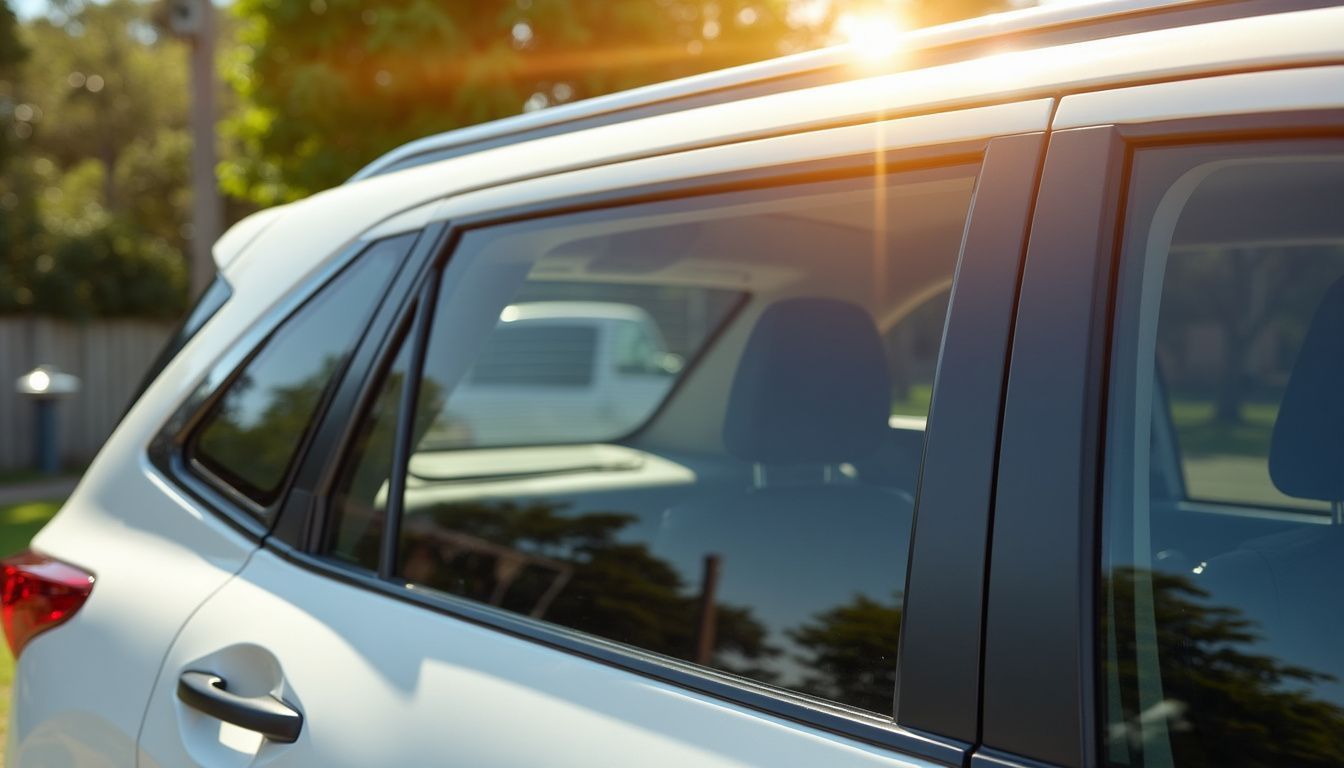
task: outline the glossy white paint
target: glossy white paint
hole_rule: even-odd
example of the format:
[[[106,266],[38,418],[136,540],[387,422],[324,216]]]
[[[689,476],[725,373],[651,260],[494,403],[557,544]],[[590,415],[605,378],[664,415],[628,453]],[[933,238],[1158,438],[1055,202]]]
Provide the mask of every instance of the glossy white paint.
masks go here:
[[[208,360],[233,341],[232,329],[222,324],[210,329],[170,367],[180,375],[159,378],[148,398],[131,411],[88,470],[75,493],[49,525],[34,539],[33,548],[93,572],[97,579],[90,599],[68,624],[36,638],[22,653],[16,672],[7,747],[7,765],[125,766],[134,764],[136,738],[153,683],[171,641],[187,616],[242,566],[255,544],[177,492],[147,462],[144,447],[166,417],[166,406],[184,396]]]
[[[1155,84],[1066,96],[1062,101],[1051,126],[1057,130],[1103,124],[1122,124],[1235,114],[1251,114],[1336,108],[1344,103],[1344,65],[1247,73]]]
[[[348,767],[453,765],[472,766],[749,766],[927,766],[931,764],[742,708],[317,576],[262,551],[194,616],[165,663],[141,744],[153,765],[200,765],[218,768],[247,765]],[[295,744],[261,743],[255,755],[222,746],[219,730],[176,701],[174,691],[181,670],[208,668],[224,677],[254,674],[254,692],[272,690],[304,711],[307,723]],[[271,686],[265,673],[256,674],[258,647],[278,658],[285,683]]]
[[[278,206],[252,214],[230,227],[213,246],[212,253],[217,269],[222,271],[271,223],[283,212],[284,206]]]
[[[979,139],[1045,130],[1048,126],[1054,99],[1040,99],[918,116],[732,144],[607,165],[469,192],[446,199],[431,217],[439,220],[603,191],[765,167],[801,159],[820,160]]]

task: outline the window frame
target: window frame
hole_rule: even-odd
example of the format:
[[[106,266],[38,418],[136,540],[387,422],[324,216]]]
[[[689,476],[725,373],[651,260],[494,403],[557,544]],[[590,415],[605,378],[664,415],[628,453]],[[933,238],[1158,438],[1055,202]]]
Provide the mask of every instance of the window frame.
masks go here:
[[[265,546],[296,565],[420,607],[818,729],[948,765],[963,765],[978,728],[979,626],[983,604],[983,577],[952,579],[949,574],[984,573],[984,546],[965,546],[966,537],[987,539],[993,450],[1002,377],[984,374],[1006,357],[1007,315],[1012,305],[1021,249],[1003,249],[1003,242],[1023,244],[1044,134],[1040,132],[789,163],[602,191],[472,214],[451,220],[414,267],[416,289],[404,292],[398,310],[379,322],[386,330],[369,334],[349,368],[366,374],[346,378],[318,432],[319,450],[311,451],[298,476],[302,492],[292,494]],[[940,442],[930,455],[937,456],[940,490],[928,492],[928,506],[963,505],[950,521],[916,524],[906,596],[926,591],[931,595],[919,605],[931,605],[938,596],[957,595],[956,609],[924,613],[920,632],[902,626],[901,653],[909,645],[934,658],[930,675],[898,683],[903,706],[891,717],[882,717],[773,688],[468,601],[412,589],[390,577],[385,563],[381,577],[321,557],[326,498],[357,422],[348,414],[366,412],[396,351],[390,329],[413,322],[413,370],[420,371],[437,283],[435,264],[452,256],[464,230],[591,210],[730,191],[770,189],[802,183],[971,164],[978,175],[955,279],[977,298],[990,301],[990,309],[977,312],[974,300],[960,300],[954,284],[949,334],[963,344],[980,335],[990,341],[978,348],[988,359],[969,351],[940,366],[931,417],[955,422],[961,409],[961,435]],[[983,492],[982,503],[954,494],[947,484],[957,477]],[[958,673],[966,684],[951,691],[938,680],[937,670]],[[979,461],[972,468],[958,450],[973,441]],[[923,701],[938,699],[937,715],[920,718]],[[986,391],[991,394],[991,405],[971,407]],[[946,643],[948,632],[966,634],[962,642]],[[384,549],[397,539],[395,529],[385,533]],[[406,392],[402,404],[415,403],[414,392]],[[956,580],[956,589],[934,588]],[[957,557],[948,559],[948,546],[955,546]],[[939,381],[956,383],[944,392]],[[393,466],[406,465],[402,455]]]
[[[1035,210],[1015,325],[999,458],[986,615],[983,743],[972,757],[971,768],[1054,765],[1093,766],[1104,764],[1099,732],[1105,727],[1098,608],[1101,595],[1103,490],[1116,282],[1133,153],[1150,148],[1339,138],[1344,127],[1344,110],[1306,108],[1295,111],[1225,114],[1078,127],[1051,131]]]
[[[354,352],[361,347],[373,325],[367,321],[351,349],[351,357],[333,376],[317,406],[309,425],[271,504],[260,505],[190,456],[197,429],[230,387],[275,336],[292,319],[360,257],[377,243],[408,235],[416,235],[407,248],[401,264],[393,267],[387,285],[373,307],[375,318],[402,279],[408,258],[424,238],[411,231],[354,243],[340,252],[315,274],[254,322],[223,354],[152,439],[147,451],[150,463],[184,491],[232,527],[253,539],[262,540],[272,529],[291,494],[297,475],[314,443],[318,426],[324,419],[341,381],[350,372]]]

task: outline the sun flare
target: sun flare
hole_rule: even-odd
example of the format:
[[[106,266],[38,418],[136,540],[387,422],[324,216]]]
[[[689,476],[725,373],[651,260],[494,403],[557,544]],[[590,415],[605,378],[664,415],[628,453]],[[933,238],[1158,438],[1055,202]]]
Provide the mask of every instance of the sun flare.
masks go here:
[[[895,13],[844,13],[836,21],[834,28],[836,34],[861,58],[872,61],[889,58],[898,49],[900,36],[907,28]]]

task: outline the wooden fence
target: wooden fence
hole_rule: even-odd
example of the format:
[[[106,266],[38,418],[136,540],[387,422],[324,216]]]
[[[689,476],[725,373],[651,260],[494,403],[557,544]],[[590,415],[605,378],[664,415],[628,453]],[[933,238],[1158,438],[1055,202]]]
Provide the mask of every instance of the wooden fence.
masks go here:
[[[144,374],[174,328],[172,324],[135,320],[100,320],[82,324],[42,318],[0,317],[0,473],[28,469],[34,466],[33,404],[14,390],[16,379],[39,364],[51,364],[81,379],[81,391],[61,401],[58,414],[62,460],[69,466],[81,466],[92,458],[119,421]]]

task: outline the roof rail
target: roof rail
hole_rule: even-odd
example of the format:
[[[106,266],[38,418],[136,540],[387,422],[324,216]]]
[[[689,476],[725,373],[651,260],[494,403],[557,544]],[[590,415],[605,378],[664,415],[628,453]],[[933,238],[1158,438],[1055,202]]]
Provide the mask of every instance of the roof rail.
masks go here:
[[[610,123],[833,82],[861,73],[875,75],[974,58],[1009,37],[1022,47],[1039,47],[1242,16],[1252,16],[1331,4],[1313,0],[1101,0],[1021,9],[904,33],[892,49],[900,53],[889,64],[864,66],[864,59],[846,44],[674,80],[548,108],[442,133],[407,143],[377,158],[352,176],[348,183],[485,149]]]

